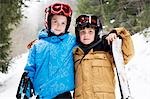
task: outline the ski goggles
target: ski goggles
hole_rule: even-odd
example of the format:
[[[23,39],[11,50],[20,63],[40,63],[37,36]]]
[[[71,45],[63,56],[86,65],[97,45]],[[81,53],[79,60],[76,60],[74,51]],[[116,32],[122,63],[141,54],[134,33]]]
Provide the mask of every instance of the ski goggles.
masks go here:
[[[50,8],[46,9],[45,13],[46,11],[46,13],[49,12],[50,14],[63,15],[67,17],[71,17],[72,13],[72,11],[69,5],[60,3],[56,3],[54,4],[48,7]]]
[[[85,27],[90,28],[99,29],[97,28],[101,25],[98,24],[100,24],[98,19],[97,16],[92,15],[94,16],[88,15],[80,15],[76,20],[76,29],[79,31],[84,29]]]
[[[76,21],[76,24],[80,26],[84,26],[88,24],[90,24],[92,26],[98,26],[99,22],[98,24],[98,20],[96,16],[92,16],[82,15],[78,17]]]

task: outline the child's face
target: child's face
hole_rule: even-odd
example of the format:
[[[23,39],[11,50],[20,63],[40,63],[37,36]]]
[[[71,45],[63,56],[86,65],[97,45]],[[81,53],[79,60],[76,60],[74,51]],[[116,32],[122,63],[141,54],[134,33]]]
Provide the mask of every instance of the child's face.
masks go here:
[[[65,30],[67,23],[67,18],[65,16],[61,15],[54,15],[51,20],[51,28],[54,33],[54,34],[58,35],[65,32]]]
[[[86,45],[92,43],[94,41],[95,35],[95,29],[91,28],[86,28],[85,26],[85,28],[79,31],[80,41],[84,44]]]

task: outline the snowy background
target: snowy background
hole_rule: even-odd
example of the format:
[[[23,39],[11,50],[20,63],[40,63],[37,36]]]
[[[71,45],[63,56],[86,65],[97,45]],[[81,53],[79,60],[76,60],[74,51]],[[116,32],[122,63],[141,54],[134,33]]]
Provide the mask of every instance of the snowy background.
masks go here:
[[[126,70],[130,88],[132,96],[135,99],[150,99],[150,93],[149,95],[150,89],[150,64],[150,37],[148,38],[143,37],[145,36],[138,34],[136,34],[132,36],[133,41],[135,50],[135,55],[131,61],[126,65]],[[17,90],[18,84],[20,80],[21,76],[23,72],[23,69],[26,63],[27,57],[28,52],[13,58],[11,66],[8,72],[8,74],[4,74],[0,73],[0,99],[15,99],[15,97]],[[116,91],[117,99],[120,99],[120,95],[119,92],[120,91]],[[115,88],[118,90],[117,87]]]

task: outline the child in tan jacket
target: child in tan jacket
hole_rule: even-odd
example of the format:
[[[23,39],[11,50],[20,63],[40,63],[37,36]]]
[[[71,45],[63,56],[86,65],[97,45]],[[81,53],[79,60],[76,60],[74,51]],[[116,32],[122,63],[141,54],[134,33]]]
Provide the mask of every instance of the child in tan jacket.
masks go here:
[[[123,43],[122,48],[124,59],[125,65],[130,60],[134,53],[133,46],[130,33],[124,28],[117,28],[113,29],[110,33],[106,35],[100,36],[102,31],[102,25],[99,18],[97,16],[91,15],[80,15],[76,20],[76,26],[75,28],[76,38],[78,45],[74,50],[75,73],[75,91],[74,98],[77,99],[115,99],[115,80],[114,75],[115,77],[114,71],[114,67],[115,67],[112,54],[111,45],[112,41],[118,36],[122,38]]]

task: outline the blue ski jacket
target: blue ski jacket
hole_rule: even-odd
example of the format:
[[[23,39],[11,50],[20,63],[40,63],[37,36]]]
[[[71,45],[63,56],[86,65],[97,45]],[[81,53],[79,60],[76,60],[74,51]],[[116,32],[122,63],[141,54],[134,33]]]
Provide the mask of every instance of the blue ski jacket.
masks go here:
[[[73,90],[74,88],[74,76],[73,49],[76,44],[76,42],[75,35],[74,37],[71,33],[67,33],[61,36],[51,36],[49,37],[47,32],[45,31],[47,30],[43,30],[39,32],[39,40],[33,45],[29,51],[29,53],[27,63],[24,69],[24,70],[28,72],[28,75],[33,83],[33,84],[36,94],[40,96],[40,99],[50,99],[64,92]]]

